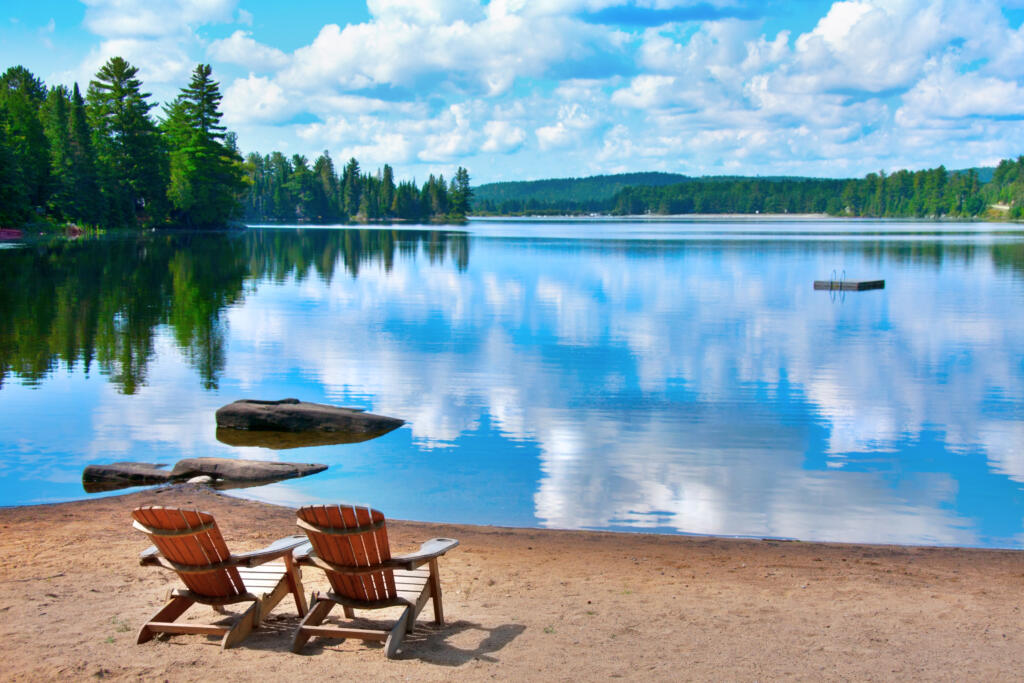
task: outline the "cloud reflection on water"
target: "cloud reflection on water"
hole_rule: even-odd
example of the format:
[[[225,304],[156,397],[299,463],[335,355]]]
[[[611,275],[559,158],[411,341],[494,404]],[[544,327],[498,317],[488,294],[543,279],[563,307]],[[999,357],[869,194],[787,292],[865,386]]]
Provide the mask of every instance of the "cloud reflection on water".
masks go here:
[[[563,527],[622,528],[854,541],[1020,545],[1024,457],[1024,317],[1013,314],[1024,301],[1021,273],[999,265],[984,244],[927,255],[901,252],[901,240],[693,239],[685,241],[539,240],[475,237],[470,258],[459,266],[406,249],[389,261],[361,260],[357,271],[325,277],[285,271],[246,282],[246,297],[223,312],[227,354],[217,391],[198,391],[192,368],[165,335],[157,338],[147,386],[129,398],[102,384],[91,386],[89,420],[71,459],[160,459],[205,455],[329,462],[332,468],[319,476],[247,491],[243,494],[289,504],[346,497],[403,501],[389,515]],[[215,440],[211,414],[222,404],[241,397],[278,398],[293,396],[358,406],[407,420],[409,424],[382,440],[292,455],[254,448],[230,449]],[[833,299],[810,285],[834,269],[887,280],[886,289]],[[59,454],[63,446],[36,435],[20,452]],[[401,493],[411,478],[418,485],[415,499]]]
[[[1007,303],[1021,292],[984,257],[937,265],[864,257],[855,249],[789,249],[769,242],[761,259],[730,245],[666,245],[640,258],[617,249],[530,246],[477,240],[468,272],[459,277],[444,266],[409,259],[392,273],[365,267],[357,279],[335,279],[321,308],[306,312],[270,340],[285,362],[313,375],[331,397],[372,396],[374,410],[408,419],[416,442],[427,448],[455,446],[485,418],[507,439],[538,444],[541,476],[533,501],[538,522],[551,527],[667,528],[690,532],[895,542],[978,543],[978,533],[956,508],[958,473],[906,458],[904,451],[928,433],[939,433],[940,459],[987,457],[994,471],[1019,481],[1024,469],[1024,431],[1021,420],[1023,319],[1005,314]],[[834,302],[809,286],[839,260],[848,271],[886,275],[888,288]],[[236,339],[268,335],[260,296],[230,318]]]

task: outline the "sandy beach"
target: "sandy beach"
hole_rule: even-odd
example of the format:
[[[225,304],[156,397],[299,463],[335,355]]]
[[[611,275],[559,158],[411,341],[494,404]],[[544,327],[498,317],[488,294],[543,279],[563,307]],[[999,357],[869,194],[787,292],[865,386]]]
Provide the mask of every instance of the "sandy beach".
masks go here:
[[[1016,551],[876,546],[482,527],[389,521],[394,552],[411,550],[428,537],[452,536],[462,543],[440,562],[447,624],[433,626],[429,608],[396,660],[387,661],[377,643],[312,641],[302,656],[288,651],[298,616],[288,599],[239,647],[222,652],[212,636],[177,636],[136,646],[134,632],[178,582],[170,572],[138,565],[137,556],[149,541],[130,527],[129,510],[143,504],[193,507],[216,514],[226,539],[235,552],[257,549],[279,537],[296,533],[294,510],[225,496],[204,488],[182,486],[65,504],[0,509],[0,552],[5,559],[0,574],[0,634],[6,647],[0,670],[2,680],[131,679],[158,680],[346,679],[585,680],[620,678],[639,680],[1016,680],[1022,647],[1020,597],[1024,576],[1024,555]],[[322,575],[307,568],[303,578],[307,590],[326,588]],[[189,613],[210,621],[209,608],[195,607]]]

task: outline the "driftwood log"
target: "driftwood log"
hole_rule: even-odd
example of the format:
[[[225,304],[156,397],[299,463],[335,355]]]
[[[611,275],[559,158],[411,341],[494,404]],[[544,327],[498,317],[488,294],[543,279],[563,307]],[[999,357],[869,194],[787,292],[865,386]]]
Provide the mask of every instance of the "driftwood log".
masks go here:
[[[369,413],[357,408],[347,408],[324,404],[308,403],[292,398],[273,401],[243,399],[224,406],[216,412],[217,428],[252,431],[296,432],[325,432],[345,435],[353,441],[360,441],[380,436],[402,425],[404,421],[396,418]]]

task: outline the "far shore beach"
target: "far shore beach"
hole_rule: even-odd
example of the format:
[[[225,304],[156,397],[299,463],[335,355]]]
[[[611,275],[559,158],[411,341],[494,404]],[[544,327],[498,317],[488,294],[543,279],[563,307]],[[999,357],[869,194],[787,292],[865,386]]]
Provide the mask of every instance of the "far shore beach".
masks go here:
[[[0,633],[6,646],[0,667],[2,680],[93,680],[99,678],[159,680],[483,680],[593,680],[615,678],[638,680],[1018,680],[1024,556],[1020,551],[859,545],[487,527],[389,521],[392,549],[401,553],[436,535],[459,538],[461,545],[440,561],[447,624],[435,627],[428,608],[396,660],[387,660],[378,645],[355,641],[311,643],[303,656],[288,651],[298,618],[293,603],[283,602],[258,631],[236,648],[222,652],[212,636],[177,636],[136,646],[134,632],[178,582],[170,572],[139,566],[136,558],[148,540],[130,527],[129,512],[136,506],[150,504],[196,508],[216,514],[228,544],[237,552],[258,549],[276,538],[297,533],[294,510],[225,496],[204,488],[186,485],[76,502],[0,509],[0,551],[5,559],[0,575]],[[327,587],[320,574],[304,571],[305,592]],[[190,613],[210,621],[208,608],[193,608]]]

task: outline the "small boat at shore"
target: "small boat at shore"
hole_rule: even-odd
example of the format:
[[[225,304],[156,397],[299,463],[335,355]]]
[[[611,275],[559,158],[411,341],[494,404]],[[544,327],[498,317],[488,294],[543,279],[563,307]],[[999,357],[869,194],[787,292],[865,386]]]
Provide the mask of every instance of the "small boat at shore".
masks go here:
[[[23,231],[18,229],[0,228],[0,240],[18,240],[24,237]]]

